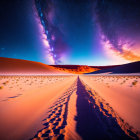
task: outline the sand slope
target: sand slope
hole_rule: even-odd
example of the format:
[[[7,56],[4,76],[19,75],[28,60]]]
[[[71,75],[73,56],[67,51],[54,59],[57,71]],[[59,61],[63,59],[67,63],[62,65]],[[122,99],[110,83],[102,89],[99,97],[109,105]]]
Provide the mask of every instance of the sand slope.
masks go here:
[[[25,60],[9,58],[0,57],[0,75],[7,74],[7,75],[18,74],[24,74],[24,75],[28,74],[32,75],[33,74],[66,74],[75,74],[92,73],[97,71],[101,72],[100,71],[112,68],[119,67],[117,66],[96,66],[78,65],[48,65],[38,62]]]
[[[74,74],[78,74],[89,73],[97,71],[104,69],[113,68],[113,67],[117,67],[119,65],[105,66],[95,66],[81,65],[50,65],[52,66],[56,69],[58,69],[62,71],[64,71]]]
[[[63,72],[59,70],[55,69],[52,67],[48,65],[38,62],[31,61],[18,59],[8,58],[6,58],[0,57],[0,72],[1,76],[3,74],[66,74],[66,72]]]
[[[89,73],[90,74],[96,74],[107,73],[111,73],[109,74],[113,73],[111,74],[115,73],[113,74],[117,73],[120,74],[120,73],[124,74],[122,73],[140,73],[140,61],[136,62],[134,62],[130,63],[117,66],[116,66],[112,68],[108,68],[93,72]]]
[[[102,68],[88,66],[86,65],[50,65],[52,66],[56,69],[60,69],[59,70],[68,72],[74,74],[80,74],[92,72],[102,69]]]

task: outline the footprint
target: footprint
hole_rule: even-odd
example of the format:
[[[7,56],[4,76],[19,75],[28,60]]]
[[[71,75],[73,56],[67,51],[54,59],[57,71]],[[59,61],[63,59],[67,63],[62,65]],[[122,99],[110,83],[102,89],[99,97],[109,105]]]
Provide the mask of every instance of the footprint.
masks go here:
[[[58,99],[50,108],[49,106],[49,110],[48,112],[49,114],[47,118],[46,118],[42,120],[46,122],[43,125],[46,127],[40,131],[38,131],[38,134],[33,138],[37,138],[41,139],[39,138],[48,139],[53,139],[51,140],[56,139],[54,140],[59,139],[64,139],[65,133],[65,128],[67,124],[67,116],[68,104],[70,97],[75,90],[76,90],[75,86],[77,85],[74,83],[71,88],[70,88],[60,97]]]

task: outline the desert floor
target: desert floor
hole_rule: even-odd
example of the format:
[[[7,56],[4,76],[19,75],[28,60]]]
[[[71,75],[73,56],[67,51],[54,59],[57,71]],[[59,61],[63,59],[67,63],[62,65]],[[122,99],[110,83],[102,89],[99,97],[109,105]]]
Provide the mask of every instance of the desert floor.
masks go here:
[[[87,140],[94,139],[139,139],[140,137],[140,90],[140,76],[128,75],[61,75],[57,76],[53,75],[54,76],[0,76],[0,140],[23,140],[32,139],[36,140],[51,139],[71,139],[78,140],[83,139]]]

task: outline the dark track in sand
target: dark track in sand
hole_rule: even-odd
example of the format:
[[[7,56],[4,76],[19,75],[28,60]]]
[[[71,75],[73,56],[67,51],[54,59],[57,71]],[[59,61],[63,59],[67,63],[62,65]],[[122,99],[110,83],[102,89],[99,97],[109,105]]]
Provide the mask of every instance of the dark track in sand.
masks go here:
[[[117,123],[115,119],[110,114],[110,117],[104,115],[99,109],[95,103],[95,100],[91,97],[95,95],[90,96],[88,93],[92,91],[87,91],[85,88],[85,86],[78,77],[77,86],[77,96],[78,94],[77,103],[77,123],[76,130],[78,134],[82,137],[82,139],[88,140],[97,139],[95,140],[108,139],[129,139],[131,138],[124,133],[124,132]]]
[[[103,139],[117,139],[115,140],[122,139],[132,139],[133,136],[134,140],[139,138],[132,132],[130,132],[131,137],[129,136],[125,133],[117,122],[115,117],[114,119],[111,114],[108,114],[108,111],[104,108],[102,104],[99,107],[95,102],[94,95],[91,91],[86,89],[86,85],[81,81],[79,77],[78,77],[75,83],[52,105],[49,109],[49,115],[43,120],[44,124],[44,128],[41,130],[37,132],[33,139],[39,140],[42,139],[53,139],[51,138],[60,139],[65,139],[65,132],[66,134],[65,128],[67,124],[67,118],[68,106],[71,95],[76,91],[77,96],[76,107],[77,112],[77,116],[75,116],[75,119],[77,123],[76,126],[76,131],[79,136],[83,139],[86,140],[90,140],[94,139],[98,140]],[[108,115],[106,115],[100,110],[102,110]]]

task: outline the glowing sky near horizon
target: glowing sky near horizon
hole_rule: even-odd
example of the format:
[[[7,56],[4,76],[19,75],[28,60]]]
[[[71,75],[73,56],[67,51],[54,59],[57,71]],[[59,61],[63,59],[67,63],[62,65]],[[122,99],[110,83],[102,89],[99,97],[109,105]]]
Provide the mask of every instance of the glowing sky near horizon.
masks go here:
[[[110,64],[117,64],[140,60],[140,44],[138,40],[140,39],[138,36],[140,33],[136,28],[139,27],[140,23],[137,18],[139,18],[139,8],[136,1],[121,2],[119,1],[110,2],[109,0],[93,1],[83,1],[73,0],[70,2],[62,0],[60,1],[50,0],[46,1],[42,0],[35,0],[36,6],[40,20],[43,25],[44,29],[47,30],[48,39],[47,40],[50,44],[54,51],[49,51],[48,56],[49,57],[49,54],[53,64],[65,63],[65,59],[61,59],[63,53],[68,59],[69,63],[76,64],[93,64],[97,65]],[[64,44],[58,45],[57,41],[54,40],[58,38],[63,42],[65,42]],[[69,48],[69,54],[67,51]]]
[[[108,0],[70,0],[72,1],[64,0],[31,0],[33,1],[21,0],[22,1],[15,0],[12,2],[7,0],[1,4],[2,13],[0,26],[1,30],[0,39],[0,56],[4,57],[8,57],[38,61],[48,64],[72,64],[95,65],[108,65],[121,64],[140,60],[140,4],[138,0],[125,0],[127,1],[115,0],[112,1]],[[13,18],[11,22],[8,21]],[[10,9],[7,11],[4,9]]]

